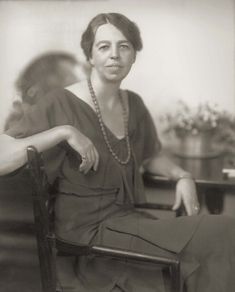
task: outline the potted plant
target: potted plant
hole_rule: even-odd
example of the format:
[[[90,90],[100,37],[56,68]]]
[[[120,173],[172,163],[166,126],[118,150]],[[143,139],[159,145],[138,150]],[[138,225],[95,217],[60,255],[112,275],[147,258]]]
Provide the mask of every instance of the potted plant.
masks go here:
[[[178,146],[175,150],[176,154],[183,156],[194,157],[207,157],[215,154],[218,150],[218,142],[231,139],[231,133],[233,133],[234,121],[233,116],[226,111],[219,109],[218,105],[207,102],[200,104],[196,107],[189,107],[184,101],[179,101],[174,111],[168,112],[161,117],[161,119],[164,123],[164,133],[174,135],[178,140]]]

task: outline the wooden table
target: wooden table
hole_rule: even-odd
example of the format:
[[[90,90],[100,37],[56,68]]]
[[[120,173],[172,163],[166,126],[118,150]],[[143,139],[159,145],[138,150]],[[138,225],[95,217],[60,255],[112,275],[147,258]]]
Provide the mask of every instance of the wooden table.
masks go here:
[[[208,210],[211,214],[219,214],[223,212],[224,197],[225,193],[229,191],[235,191],[235,179],[233,180],[227,178],[223,175],[222,170],[225,165],[234,165],[235,158],[224,154],[219,154],[201,158],[195,158],[181,157],[176,155],[172,156],[175,162],[191,173],[195,179],[196,184],[200,202],[201,202],[203,197]],[[161,176],[154,175],[150,173],[145,173],[144,176],[145,184],[148,185],[162,187],[162,186],[169,187],[175,186],[176,182],[165,177]]]

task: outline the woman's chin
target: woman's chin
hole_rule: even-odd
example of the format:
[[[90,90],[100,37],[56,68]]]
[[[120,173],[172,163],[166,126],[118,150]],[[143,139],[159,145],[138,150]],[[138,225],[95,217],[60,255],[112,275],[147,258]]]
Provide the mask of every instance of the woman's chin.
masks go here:
[[[125,75],[123,74],[119,74],[114,73],[110,74],[107,74],[103,77],[105,77],[104,79],[110,82],[120,82],[126,77],[126,73]]]

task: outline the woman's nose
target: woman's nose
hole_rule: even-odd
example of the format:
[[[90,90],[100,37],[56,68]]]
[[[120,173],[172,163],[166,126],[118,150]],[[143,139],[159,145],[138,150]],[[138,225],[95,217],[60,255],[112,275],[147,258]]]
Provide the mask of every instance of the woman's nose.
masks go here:
[[[119,58],[120,54],[119,56],[119,51],[117,46],[113,46],[111,52],[111,58],[114,59],[115,59]]]

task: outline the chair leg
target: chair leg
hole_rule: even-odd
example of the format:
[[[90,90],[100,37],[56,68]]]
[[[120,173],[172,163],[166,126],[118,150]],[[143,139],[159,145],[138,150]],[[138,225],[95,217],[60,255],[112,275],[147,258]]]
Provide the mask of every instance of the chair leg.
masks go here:
[[[41,265],[41,273],[42,287],[42,291],[45,292],[55,292],[56,290],[56,282],[54,272],[54,267],[52,266],[50,261],[47,261],[49,262],[45,265]]]
[[[47,246],[47,248],[40,246],[38,249],[39,260],[40,266],[40,270],[42,287],[42,291],[45,292],[56,292],[56,285],[55,266],[55,260],[53,252],[53,250],[51,250],[51,247]]]
[[[178,263],[173,265],[172,265],[170,269],[171,277],[171,291],[174,292],[180,292],[181,287],[180,274],[180,264]]]

